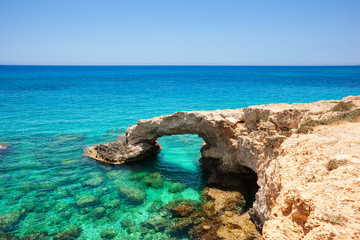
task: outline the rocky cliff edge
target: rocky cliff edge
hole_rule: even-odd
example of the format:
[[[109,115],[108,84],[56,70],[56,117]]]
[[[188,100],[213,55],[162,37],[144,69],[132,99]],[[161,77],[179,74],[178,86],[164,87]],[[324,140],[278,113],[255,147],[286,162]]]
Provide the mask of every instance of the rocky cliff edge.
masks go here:
[[[259,188],[253,208],[250,212],[262,233],[264,239],[360,239],[360,96],[351,96],[338,101],[321,101],[312,103],[276,104],[253,106],[244,109],[205,111],[179,112],[169,115],[138,121],[136,125],[130,125],[125,136],[120,137],[117,141],[86,148],[85,153],[88,157],[111,164],[120,164],[141,159],[160,151],[161,147],[156,140],[163,135],[188,134],[196,134],[203,138],[205,142],[201,150],[203,165],[215,174],[230,173],[247,173],[252,171],[257,174]]]

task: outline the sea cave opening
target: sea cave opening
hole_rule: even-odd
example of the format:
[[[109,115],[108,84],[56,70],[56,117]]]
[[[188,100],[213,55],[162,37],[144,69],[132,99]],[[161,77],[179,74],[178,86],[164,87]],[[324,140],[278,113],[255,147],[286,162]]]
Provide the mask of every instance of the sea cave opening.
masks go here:
[[[151,168],[162,173],[165,178],[172,181],[184,183],[189,187],[201,192],[206,187],[216,188],[228,191],[239,191],[247,201],[242,211],[245,212],[252,208],[255,201],[256,194],[259,188],[257,184],[257,175],[251,168],[243,167],[241,173],[224,173],[219,171],[221,163],[220,159],[214,159],[202,158],[201,149],[205,143],[202,138],[195,134],[181,134],[177,135],[165,135],[157,139],[162,147],[161,151],[156,156],[150,157],[146,160],[134,164],[147,168]]]

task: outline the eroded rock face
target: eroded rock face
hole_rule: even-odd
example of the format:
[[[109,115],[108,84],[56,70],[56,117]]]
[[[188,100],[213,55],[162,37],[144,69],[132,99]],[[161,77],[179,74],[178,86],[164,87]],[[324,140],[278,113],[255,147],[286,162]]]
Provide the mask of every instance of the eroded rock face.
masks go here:
[[[135,144],[127,144],[125,138],[119,138],[116,142],[112,142],[98,145],[90,147],[86,149],[84,154],[89,157],[105,163],[116,165],[139,160],[144,159],[144,158],[155,154],[159,152],[161,148],[160,144],[155,141],[151,143],[142,142]]]
[[[89,148],[86,155],[100,161],[117,164],[140,159],[155,153],[159,150],[156,139],[164,135],[187,134],[196,134],[203,138],[205,143],[201,149],[203,165],[208,167],[214,174],[238,173],[247,173],[250,169],[257,174],[259,190],[251,214],[256,221],[260,229],[263,224],[263,238],[268,239],[323,239],[327,238],[360,239],[360,210],[358,206],[360,199],[360,141],[360,123],[354,118],[351,123],[347,121],[329,125],[333,119],[348,113],[349,109],[336,110],[340,101],[320,101],[315,103],[275,104],[252,106],[243,109],[210,111],[178,112],[174,114],[140,121],[128,128],[126,136],[116,142],[104,144],[107,148],[100,145]],[[313,132],[298,135],[299,127],[311,120],[320,122],[326,126],[315,126]],[[341,102],[344,106],[348,105],[352,109],[360,109],[360,96],[344,98]]]
[[[260,239],[261,237],[260,233],[256,230],[255,225],[250,221],[250,217],[248,213],[243,214],[243,208],[245,204],[245,200],[241,193],[237,191],[228,190],[224,190],[216,188],[205,188],[202,193],[201,216],[199,223],[194,226],[189,232],[190,236],[194,239],[209,240],[214,239],[225,239],[229,240],[236,239]]]

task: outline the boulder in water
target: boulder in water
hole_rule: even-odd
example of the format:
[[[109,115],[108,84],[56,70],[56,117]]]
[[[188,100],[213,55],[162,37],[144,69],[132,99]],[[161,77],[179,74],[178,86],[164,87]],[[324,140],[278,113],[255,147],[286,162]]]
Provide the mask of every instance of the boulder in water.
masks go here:
[[[169,224],[168,220],[162,217],[157,215],[152,215],[154,216],[151,216],[146,220],[141,223],[141,226],[151,230],[152,229],[154,229],[156,231],[163,231]]]
[[[83,195],[79,197],[79,198],[76,202],[76,204],[80,207],[85,207],[89,206],[94,205],[98,202],[98,198],[97,198],[94,196],[90,194],[86,194],[88,195]]]
[[[117,233],[114,228],[110,227],[106,227],[102,229],[101,236],[102,239],[110,239],[114,238],[117,234]]]
[[[146,197],[146,193],[139,188],[133,187],[122,186],[118,188],[118,189],[121,195],[125,196],[129,201],[136,204],[140,204],[143,203],[143,202]]]
[[[83,230],[81,227],[75,226],[67,230],[59,232],[53,236],[53,240],[70,240],[77,239],[81,234]]]
[[[176,193],[184,191],[186,187],[186,184],[182,183],[175,183],[171,185],[169,189],[169,192],[174,193]]]
[[[12,230],[19,222],[24,216],[26,210],[24,209],[20,210],[5,213],[1,215],[0,216],[0,230],[7,231]]]
[[[172,209],[172,212],[174,216],[178,217],[178,216],[182,217],[186,217],[191,216],[189,215],[195,211],[195,207],[190,203],[184,203]]]
[[[101,185],[105,180],[103,177],[94,177],[96,178],[91,178],[85,181],[82,185],[85,186],[97,187]]]
[[[144,181],[147,185],[152,187],[156,189],[157,189],[163,186],[164,179],[163,178],[160,172],[154,172],[156,173],[151,173],[147,175],[144,177]]]
[[[104,217],[106,213],[106,209],[103,207],[97,207],[94,211],[94,212],[93,214],[95,218],[100,219]]]

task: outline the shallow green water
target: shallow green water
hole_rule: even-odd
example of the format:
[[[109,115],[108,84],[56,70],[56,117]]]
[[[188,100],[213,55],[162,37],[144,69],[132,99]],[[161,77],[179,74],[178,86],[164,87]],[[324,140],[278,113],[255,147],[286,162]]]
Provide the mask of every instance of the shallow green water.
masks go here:
[[[165,150],[157,156],[144,161],[125,166],[109,166],[81,156],[81,151],[86,145],[86,135],[59,135],[41,140],[34,136],[35,141],[18,143],[24,148],[33,149],[32,154],[15,162],[10,162],[18,153],[14,145],[10,153],[3,156],[0,179],[2,183],[0,189],[1,197],[0,201],[1,207],[0,214],[21,209],[26,209],[26,215],[11,232],[19,236],[24,236],[32,233],[45,231],[52,235],[62,230],[70,229],[73,225],[80,225],[83,230],[80,239],[99,239],[102,229],[106,227],[111,227],[117,231],[116,239],[136,239],[146,237],[150,239],[157,237],[170,237],[163,234],[154,235],[154,230],[143,228],[134,228],[131,233],[128,228],[120,223],[125,219],[129,219],[136,225],[154,215],[159,215],[154,209],[154,204],[159,207],[177,199],[188,199],[199,200],[199,195],[204,183],[198,160],[200,156],[200,144],[202,140],[196,136],[190,135],[163,137],[160,141]],[[153,172],[158,185],[153,188],[154,179],[146,179]],[[130,191],[130,197],[120,191],[122,187]],[[139,192],[141,201],[137,199]]]

